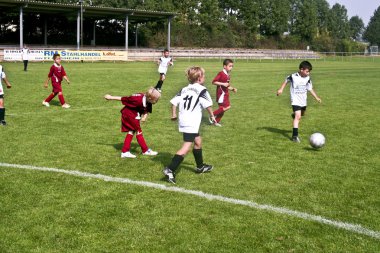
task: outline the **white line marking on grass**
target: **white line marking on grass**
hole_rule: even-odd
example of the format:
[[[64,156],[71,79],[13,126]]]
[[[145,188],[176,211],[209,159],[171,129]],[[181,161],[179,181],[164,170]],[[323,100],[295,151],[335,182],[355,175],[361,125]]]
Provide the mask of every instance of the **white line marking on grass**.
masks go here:
[[[250,201],[231,198],[219,195],[215,195],[202,192],[203,191],[189,190],[178,187],[171,187],[161,184],[144,181],[133,180],[126,178],[113,177],[100,174],[95,174],[78,171],[44,167],[39,167],[28,165],[11,164],[5,163],[0,163],[0,167],[5,167],[29,170],[44,171],[60,173],[81,177],[98,179],[109,182],[115,182],[143,186],[166,191],[175,192],[196,196],[210,200],[215,200],[223,202],[246,206],[256,209],[269,211],[277,213],[284,214],[310,221],[314,221],[320,223],[325,224],[342,229],[371,237],[376,239],[380,239],[380,232],[368,229],[358,224],[347,223],[333,220],[320,216],[292,210],[286,208],[278,207],[270,205],[260,204]]]

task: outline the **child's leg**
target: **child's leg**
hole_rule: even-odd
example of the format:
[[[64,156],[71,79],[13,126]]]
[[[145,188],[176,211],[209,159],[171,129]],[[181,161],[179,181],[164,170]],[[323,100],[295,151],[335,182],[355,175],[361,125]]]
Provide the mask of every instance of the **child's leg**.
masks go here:
[[[218,123],[219,123],[221,119],[224,115],[224,112],[228,111],[231,107],[232,106],[223,107],[225,106],[219,106],[219,110],[218,108],[214,113],[215,118]]]
[[[160,78],[155,87],[155,89],[160,90],[161,90],[163,83],[165,79],[165,74],[161,74],[160,72]]]
[[[175,172],[184,159],[184,156],[190,151],[192,144],[192,142],[184,142],[183,145],[180,150],[178,150],[176,154],[173,157],[171,163],[166,167],[168,168],[173,172]]]
[[[137,131],[136,137],[139,144],[142,150],[142,153],[146,153],[144,152],[148,151],[148,147],[146,143],[141,130]]]
[[[54,92],[52,92],[45,100],[45,102],[49,103],[58,93]]]
[[[299,121],[300,123],[301,117],[302,115],[301,110],[298,110],[294,112],[293,129],[293,137],[297,137],[298,135]]]
[[[65,104],[65,100],[62,92],[59,92],[58,95],[59,100],[62,106],[63,105]]]
[[[197,168],[201,168],[203,166],[203,162],[202,145],[202,140],[200,136],[197,136],[194,141],[193,153],[195,161],[196,161]]]
[[[5,113],[4,102],[3,98],[0,98],[0,122],[3,122],[5,119]]]
[[[129,131],[126,136],[124,142],[124,144],[122,150],[123,153],[128,152],[130,149],[131,144],[133,137],[134,133],[133,131]]]

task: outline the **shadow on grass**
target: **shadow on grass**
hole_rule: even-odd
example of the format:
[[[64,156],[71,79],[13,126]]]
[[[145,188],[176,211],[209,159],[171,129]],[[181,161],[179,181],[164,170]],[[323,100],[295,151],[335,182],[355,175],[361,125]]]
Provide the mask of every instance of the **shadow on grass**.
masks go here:
[[[304,147],[306,148],[302,148],[307,151],[320,152],[321,151],[320,147],[319,149],[310,147]]]
[[[291,130],[286,130],[270,127],[258,127],[257,130],[265,130],[272,133],[279,134],[285,137],[290,140],[292,140],[291,136],[292,132]]]

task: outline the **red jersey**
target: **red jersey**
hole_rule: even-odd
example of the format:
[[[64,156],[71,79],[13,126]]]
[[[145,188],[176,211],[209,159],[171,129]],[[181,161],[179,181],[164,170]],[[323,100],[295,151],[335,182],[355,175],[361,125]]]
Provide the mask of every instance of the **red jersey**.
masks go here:
[[[122,96],[121,101],[124,106],[125,107],[121,110],[122,116],[122,132],[133,131],[141,131],[140,122],[140,116],[148,112],[148,106],[149,106],[144,93],[137,93],[130,96],[123,97]]]
[[[66,73],[62,65],[57,65],[55,62],[51,67],[49,72],[48,77],[51,78],[53,84],[56,83],[61,83],[64,75],[65,77],[66,75]]]
[[[228,101],[228,105],[229,103],[229,92],[228,87],[217,85],[216,94],[216,101],[220,104],[222,104]],[[216,82],[229,83],[230,81],[230,77],[224,69],[222,72],[221,70],[213,80],[212,83]]]

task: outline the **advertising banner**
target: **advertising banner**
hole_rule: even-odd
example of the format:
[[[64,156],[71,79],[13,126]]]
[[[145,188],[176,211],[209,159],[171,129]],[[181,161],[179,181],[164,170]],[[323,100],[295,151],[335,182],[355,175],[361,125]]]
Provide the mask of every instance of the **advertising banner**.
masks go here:
[[[52,60],[54,54],[60,54],[63,61],[124,61],[128,60],[128,53],[125,51],[86,51],[80,50],[82,51],[70,50],[30,50],[29,59],[31,61],[47,61]],[[22,57],[21,50],[10,50],[4,49],[4,61],[22,61]]]

